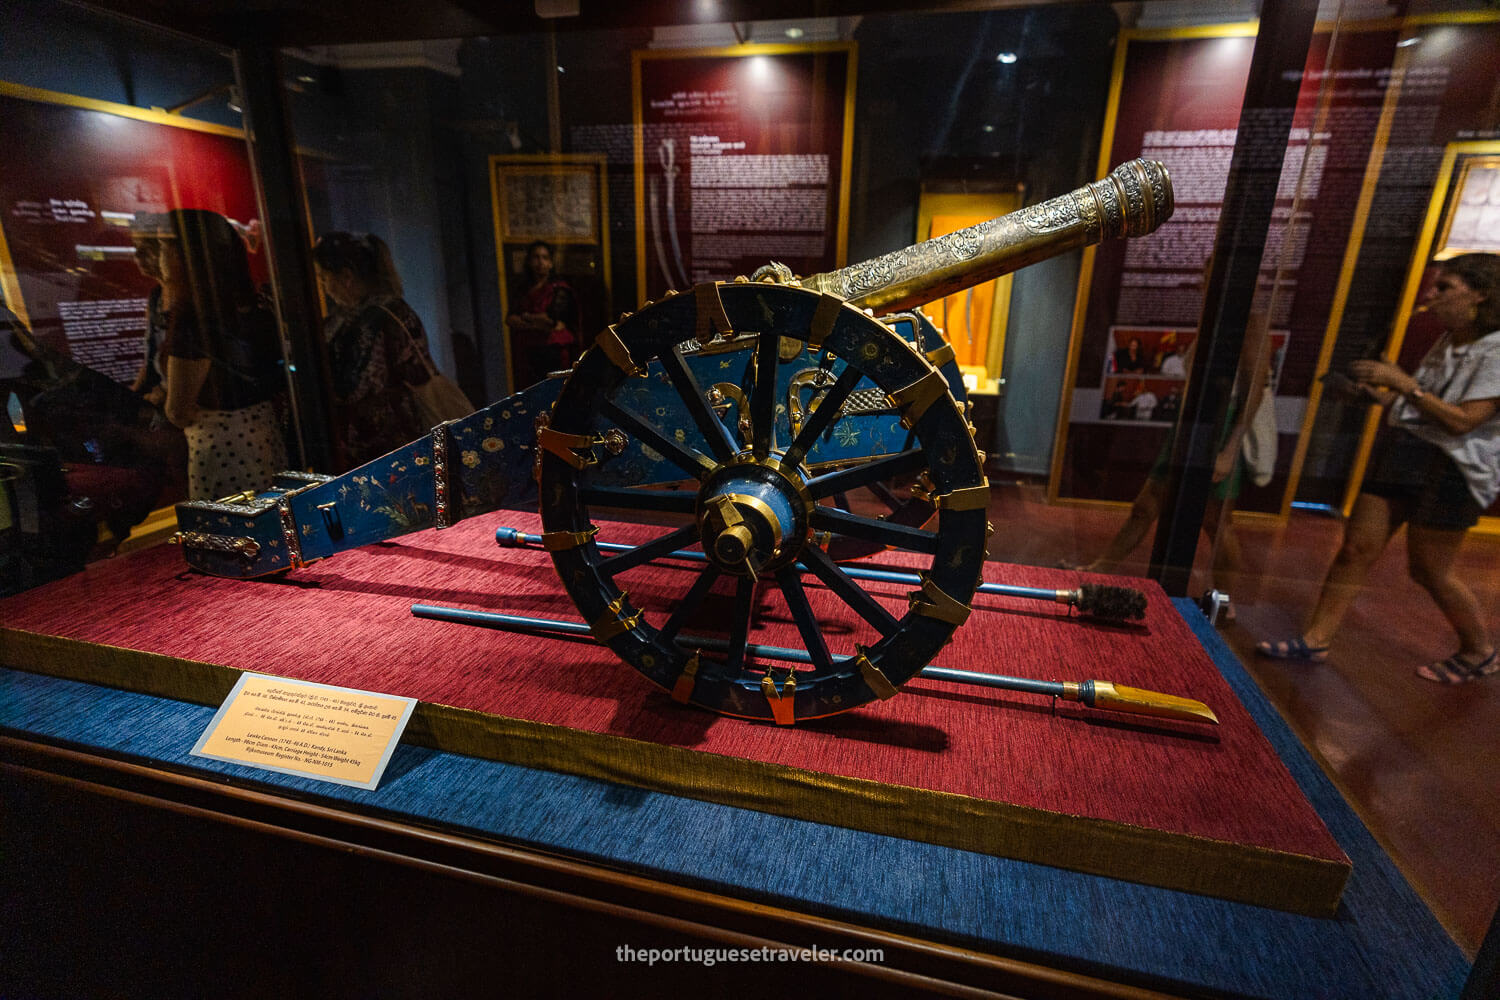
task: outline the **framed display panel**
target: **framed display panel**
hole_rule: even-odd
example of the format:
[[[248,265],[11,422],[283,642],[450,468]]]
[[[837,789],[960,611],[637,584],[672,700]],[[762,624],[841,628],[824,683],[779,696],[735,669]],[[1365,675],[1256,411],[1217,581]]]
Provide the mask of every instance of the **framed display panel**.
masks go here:
[[[127,385],[134,378],[144,355],[146,297],[154,283],[136,268],[129,227],[136,213],[195,207],[219,212],[250,233],[259,213],[244,134],[238,130],[159,112],[0,82],[0,144],[27,155],[11,157],[0,181],[0,284],[7,306],[30,327],[40,344]],[[259,283],[267,279],[264,255],[251,253],[252,272]]]
[[[1171,431],[1171,421],[1147,420],[1135,426],[1106,421],[1111,380],[1130,373],[1110,371],[1120,329],[1148,330],[1140,349],[1147,356],[1137,374],[1150,379],[1161,375],[1146,341],[1170,334],[1175,341],[1195,337],[1202,307],[1204,270],[1216,237],[1219,209],[1234,144],[1256,23],[1126,32],[1117,51],[1109,109],[1101,145],[1101,168],[1139,154],[1164,161],[1172,173],[1178,212],[1158,232],[1124,247],[1092,248],[1084,252],[1060,422],[1055,441],[1049,499],[1120,504],[1131,499]],[[1289,509],[1301,454],[1289,427],[1304,413],[1327,332],[1327,303],[1341,280],[1342,249],[1356,219],[1357,192],[1366,181],[1366,157],[1381,121],[1384,87],[1367,85],[1387,68],[1400,28],[1392,21],[1342,26],[1336,41],[1328,24],[1315,31],[1295,112],[1253,309],[1268,316],[1275,350],[1281,460],[1268,486],[1246,488],[1238,511],[1284,516]]]
[[[1458,173],[1456,182],[1451,185],[1451,193],[1433,258],[1443,260],[1469,252],[1500,253],[1500,144],[1490,143],[1497,155],[1477,154],[1463,157],[1456,167]]]
[[[632,63],[636,226],[637,296],[640,302],[702,282],[746,275],[774,260],[802,276],[842,267],[846,260],[849,188],[857,49],[854,43],[817,43],[801,45],[746,45],[733,48],[635,51]]]
[[[1118,504],[1127,502],[1137,490],[1152,459],[1170,432],[1169,427],[1116,429],[1103,423],[1114,414],[1146,412],[1142,425],[1159,425],[1144,404],[1137,411],[1133,400],[1148,397],[1146,379],[1160,381],[1160,369],[1151,370],[1154,353],[1147,346],[1195,329],[1202,300],[1202,263],[1211,247],[1215,220],[1257,24],[1251,23],[1197,28],[1122,32],[1117,48],[1107,113],[1101,137],[1100,174],[1122,159],[1143,154],[1148,126],[1132,123],[1130,107],[1172,106],[1177,112],[1168,123],[1153,123],[1161,135],[1193,133],[1191,162],[1151,153],[1171,170],[1177,209],[1158,240],[1147,237],[1131,242],[1171,248],[1140,269],[1149,278],[1127,287],[1124,250],[1087,248],[1083,252],[1048,492],[1049,501]],[[1107,436],[1092,450],[1087,443],[1091,432],[1079,424],[1103,427]],[[1135,340],[1141,359],[1121,360]],[[1121,480],[1113,493],[1103,485],[1106,479]],[[1125,459],[1117,472],[1105,464]]]
[[[509,316],[512,304],[524,290],[528,245],[540,239],[554,247],[554,274],[573,285],[581,303],[588,307],[579,336],[591,336],[598,326],[596,314],[602,316],[610,299],[609,287],[610,259],[606,157],[583,154],[491,155],[489,165],[501,309],[502,315]],[[504,337],[507,378],[514,382],[511,336]],[[526,386],[511,384],[511,392]]]
[[[1413,310],[1421,295],[1435,279],[1438,269],[1431,263],[1471,252],[1500,253],[1500,242],[1487,245],[1483,226],[1476,210],[1500,205],[1500,190],[1491,196],[1490,189],[1500,185],[1500,140],[1452,143],[1445,148],[1438,184],[1434,188],[1419,240],[1403,284],[1397,320],[1383,357],[1411,371],[1443,331],[1434,320]],[[1346,517],[1351,511],[1385,410],[1372,407],[1366,419],[1343,508]],[[1488,534],[1500,534],[1500,502],[1488,509],[1475,530]]]

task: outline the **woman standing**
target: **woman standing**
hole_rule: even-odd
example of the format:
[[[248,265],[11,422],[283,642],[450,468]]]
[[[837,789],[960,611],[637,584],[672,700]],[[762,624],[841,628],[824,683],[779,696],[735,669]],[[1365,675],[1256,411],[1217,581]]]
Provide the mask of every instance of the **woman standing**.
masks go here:
[[[319,239],[312,252],[320,287],[333,306],[325,331],[335,406],[336,435],[343,451],[345,469],[357,467],[427,434],[430,428],[421,417],[412,389],[426,384],[434,370],[422,321],[401,297],[401,284],[385,243],[373,234],[358,236],[345,232],[331,232]]]
[[[537,239],[528,246],[523,284],[512,297],[513,304],[506,321],[511,331],[511,361],[514,372],[513,387],[518,391],[541,381],[549,372],[568,368],[576,356],[578,344],[579,310],[573,290],[567,282],[553,276],[554,253],[551,244]]]
[[[135,386],[148,400],[159,399],[170,422],[184,431],[188,446],[188,494],[191,499],[214,499],[269,486],[274,475],[286,467],[285,444],[274,399],[284,388],[276,323],[254,286],[243,241],[226,217],[207,210],[180,209],[142,220],[133,233],[139,268],[159,283],[148,308],[148,360]]]
[[[1344,540],[1301,637],[1258,644],[1258,652],[1274,658],[1325,661],[1331,640],[1373,564],[1401,524],[1407,524],[1408,566],[1413,579],[1429,593],[1457,633],[1460,647],[1452,656],[1416,668],[1419,678],[1450,685],[1478,680],[1496,672],[1500,662],[1473,592],[1453,573],[1453,563],[1466,532],[1500,494],[1500,257],[1488,254],[1466,254],[1441,262],[1435,279],[1422,304],[1446,329],[1412,375],[1390,362],[1366,359],[1350,365],[1356,392],[1389,409],[1345,532]]]

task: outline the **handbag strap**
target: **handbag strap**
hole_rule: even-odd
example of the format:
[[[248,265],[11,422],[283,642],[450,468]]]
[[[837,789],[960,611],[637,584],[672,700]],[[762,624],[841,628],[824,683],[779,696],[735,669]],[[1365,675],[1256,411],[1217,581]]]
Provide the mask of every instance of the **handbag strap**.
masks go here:
[[[435,368],[428,360],[426,355],[405,321],[384,303],[377,303],[378,307],[393,319],[405,334],[416,355],[430,378],[438,374]]]

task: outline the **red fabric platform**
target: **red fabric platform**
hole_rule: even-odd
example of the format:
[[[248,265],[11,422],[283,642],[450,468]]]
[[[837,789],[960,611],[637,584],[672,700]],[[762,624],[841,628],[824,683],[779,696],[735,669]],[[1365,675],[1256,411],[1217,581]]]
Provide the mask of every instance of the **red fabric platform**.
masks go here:
[[[1348,861],[1166,596],[1146,580],[1149,609],[1145,626],[1111,626],[1073,617],[1059,604],[983,595],[938,666],[1050,679],[1098,679],[1200,699],[1220,715],[1220,727],[1132,718],[1030,695],[916,679],[892,699],[789,729],[721,717],[677,704],[606,650],[584,642],[545,639],[414,618],[409,605],[426,603],[577,620],[543,551],[499,548],[492,538],[499,522],[538,532],[536,517],[510,512],[349,552],[272,581],[230,581],[189,572],[175,547],[162,547],[94,565],[81,574],[0,602],[0,660],[15,667],[211,702],[227,685],[194,686],[194,669],[220,665],[405,696],[470,712],[432,710],[408,738],[484,756],[597,776],[698,797],[1311,913],[1331,914],[1348,873]],[[697,569],[658,565],[632,570],[621,579],[650,622],[687,589]],[[865,626],[812,580],[807,586],[834,653],[846,652]],[[990,563],[989,581],[1053,588],[1077,586],[1079,574]],[[801,646],[780,595],[765,599],[754,643]],[[600,540],[640,541],[666,529],[602,523]],[[909,584],[868,584],[900,616]],[[728,595],[710,597],[706,613],[724,619]]]

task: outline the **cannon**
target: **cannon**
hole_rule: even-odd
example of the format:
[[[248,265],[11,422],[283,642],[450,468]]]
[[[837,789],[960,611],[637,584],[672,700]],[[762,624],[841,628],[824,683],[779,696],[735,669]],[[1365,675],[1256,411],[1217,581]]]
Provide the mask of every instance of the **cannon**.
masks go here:
[[[571,369],[477,411],[340,477],[285,472],[267,492],[177,505],[178,541],[193,568],[219,576],[252,577],[284,572],[347,549],[502,509],[540,509],[542,543],[590,635],[679,701],[734,716],[787,723],[834,714],[894,693],[933,659],[968,617],[987,553],[989,491],[953,349],[914,306],[1081,246],[1154,231],[1173,211],[1170,177],[1161,163],[1135,159],[1095,182],[1046,202],[843,269],[800,279],[773,263],[748,276],[668,293],[607,327]],[[889,547],[913,553],[919,563],[905,614],[897,618],[840,561],[849,555]],[[667,613],[650,616],[632,604],[621,574],[691,548],[701,565]],[[748,639],[759,591],[779,589],[802,642],[801,669],[766,667]],[[804,583],[811,578],[865,624],[866,643],[830,650]],[[671,520],[675,526],[645,544],[611,548],[596,539],[595,510]],[[689,631],[714,586],[726,578],[734,591],[725,641],[707,642]],[[845,498],[872,489],[890,501],[886,516],[859,513]],[[911,480],[909,499],[894,496],[884,483]]]

